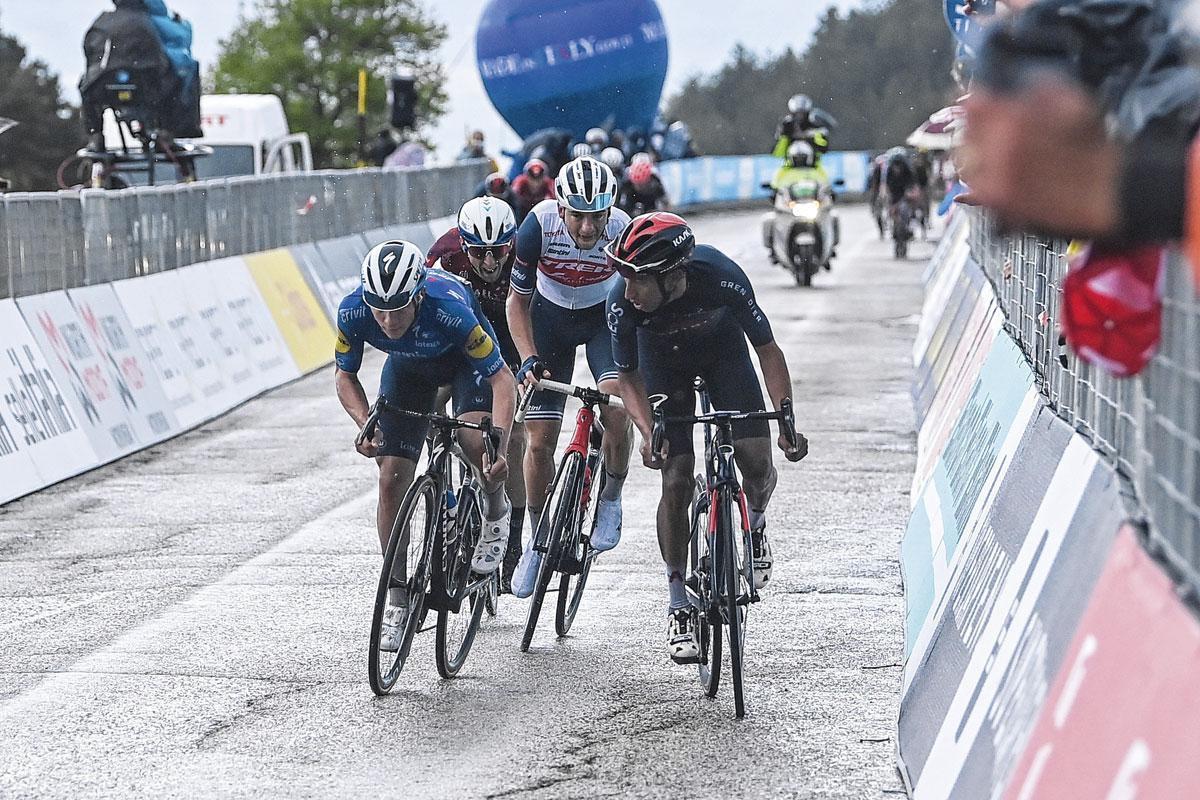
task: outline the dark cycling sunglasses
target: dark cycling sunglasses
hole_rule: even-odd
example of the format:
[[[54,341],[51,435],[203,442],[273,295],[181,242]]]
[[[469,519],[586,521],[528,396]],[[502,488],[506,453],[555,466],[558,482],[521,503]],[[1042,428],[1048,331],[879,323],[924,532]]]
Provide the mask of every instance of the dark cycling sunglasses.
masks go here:
[[[485,259],[489,252],[497,262],[506,258],[511,249],[511,243],[501,245],[483,246],[467,245],[466,251],[470,257],[481,260]]]

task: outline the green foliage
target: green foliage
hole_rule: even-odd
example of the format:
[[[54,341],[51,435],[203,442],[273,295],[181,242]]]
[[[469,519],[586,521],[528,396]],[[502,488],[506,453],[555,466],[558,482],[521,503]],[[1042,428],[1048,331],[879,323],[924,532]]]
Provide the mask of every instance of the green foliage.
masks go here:
[[[221,53],[208,81],[217,93],[273,93],[282,99],[292,130],[307,132],[312,140],[314,160],[319,167],[352,166],[356,161],[358,71],[364,67],[369,73],[367,105],[368,139],[388,123],[387,93],[389,76],[404,70],[416,76],[420,95],[417,112],[419,122],[430,122],[442,113],[447,98],[443,90],[444,74],[432,56],[446,36],[445,27],[431,20],[416,0],[260,0],[252,17],[242,19],[238,30],[221,43]]]
[[[27,60],[27,52],[17,39],[0,33],[0,116],[19,122],[17,126],[0,135],[0,177],[12,180],[12,190],[51,190],[56,188],[55,173],[59,164],[83,144],[83,133],[77,110],[62,99],[58,79],[43,62]]]
[[[799,56],[790,49],[773,58],[759,59],[739,45],[728,63],[712,76],[693,78],[668,104],[668,117],[686,120],[696,137],[698,149],[707,154],[769,153],[777,123],[786,111],[788,97],[805,92],[840,123],[829,137],[832,149],[882,149],[900,143],[931,113],[953,101],[957,91],[950,74],[955,46],[937,4],[928,0],[891,0],[884,5],[842,15],[830,7],[822,17],[807,50]]]

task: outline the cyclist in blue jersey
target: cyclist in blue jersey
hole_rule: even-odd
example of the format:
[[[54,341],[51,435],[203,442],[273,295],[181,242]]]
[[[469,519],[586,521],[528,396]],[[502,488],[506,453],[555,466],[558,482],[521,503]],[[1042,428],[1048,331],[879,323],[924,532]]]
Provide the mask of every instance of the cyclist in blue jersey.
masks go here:
[[[416,412],[432,412],[439,386],[451,384],[454,415],[476,422],[489,415],[502,434],[495,461],[483,463],[483,442],[477,431],[459,431],[459,442],[483,483],[485,524],[471,564],[478,573],[491,573],[501,564],[508,538],[510,507],[503,488],[509,467],[505,459],[515,404],[515,379],[503,360],[497,337],[469,286],[448,272],[425,267],[425,255],[414,243],[389,240],[374,247],[363,261],[360,287],[344,298],[339,307],[335,351],[337,395],[343,407],[361,429],[370,411],[367,396],[358,377],[365,343],[388,354],[380,382],[380,393],[392,406]],[[416,466],[429,426],[425,420],[384,414],[373,439],[356,446],[361,455],[376,458],[380,470],[377,528],[384,551],[402,498],[413,480]],[[394,626],[384,625],[385,650],[396,645]],[[393,597],[393,606],[403,606],[407,598]]]
[[[791,381],[786,361],[743,270],[714,247],[696,246],[693,232],[682,218],[664,211],[637,216],[606,252],[623,279],[608,295],[608,318],[623,403],[643,438],[642,458],[645,466],[662,470],[662,493],[657,516],[658,538],[667,573],[669,594],[668,651],[674,661],[691,664],[699,655],[696,610],[690,604],[684,586],[689,540],[688,505],[693,493],[694,458],[691,425],[667,424],[663,453],[651,452],[652,414],[648,396],[665,395],[661,408],[668,417],[695,414],[694,377],[704,378],[715,410],[763,411],[762,391],[745,341],[753,345],[774,409],[791,396]],[[760,421],[734,421],[735,457],[749,506],[755,588],[761,588],[770,578],[773,561],[767,537],[765,512],[778,478],[772,463],[768,423]],[[807,441],[800,435],[798,448],[791,448],[781,432],[777,443],[791,462],[807,454]]]
[[[542,376],[570,383],[577,347],[585,346],[588,365],[600,391],[615,393],[617,372],[605,321],[605,302],[610,289],[620,280],[604,255],[604,247],[614,240],[630,219],[623,211],[613,208],[618,185],[607,164],[584,155],[564,165],[555,182],[555,199],[546,199],[533,208],[519,229],[507,309],[510,330],[523,361],[517,375],[518,383],[533,387]],[[554,472],[554,458],[566,397],[555,392],[537,391],[530,402],[525,419],[527,445],[524,462],[528,513],[535,533]],[[628,466],[632,438],[627,416],[622,410],[605,404],[600,411],[605,430],[603,446],[606,481],[598,503],[592,545],[598,552],[613,548],[619,540],[622,520],[621,493]],[[529,546],[514,572],[512,591],[521,598],[532,593],[541,555]]]

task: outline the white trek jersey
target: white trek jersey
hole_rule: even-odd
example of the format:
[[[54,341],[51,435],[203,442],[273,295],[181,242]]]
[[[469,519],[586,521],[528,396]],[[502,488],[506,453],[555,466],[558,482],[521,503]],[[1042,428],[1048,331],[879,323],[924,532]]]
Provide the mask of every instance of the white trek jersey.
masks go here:
[[[556,305],[569,309],[587,308],[605,302],[610,290],[620,278],[607,261],[604,248],[617,237],[630,221],[629,214],[613,206],[607,224],[597,244],[588,250],[581,250],[568,233],[564,220],[560,218],[556,199],[546,199],[532,209],[529,215],[535,217],[541,233],[540,250],[536,266],[536,289],[541,296]],[[522,248],[519,241],[512,283],[513,289],[522,294],[531,294],[533,287],[530,274],[533,247]]]

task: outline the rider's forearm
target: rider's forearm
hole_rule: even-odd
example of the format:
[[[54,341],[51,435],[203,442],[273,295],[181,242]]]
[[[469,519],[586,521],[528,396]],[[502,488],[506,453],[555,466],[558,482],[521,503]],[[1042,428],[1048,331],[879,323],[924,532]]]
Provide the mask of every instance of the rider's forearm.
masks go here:
[[[356,374],[343,371],[335,367],[335,382],[337,397],[346,411],[360,428],[364,425],[369,414],[369,404],[364,390]]]
[[[774,341],[773,341],[756,349],[765,384],[774,409],[778,410],[785,399],[792,398],[792,388],[789,370],[783,352]]]
[[[510,331],[522,360],[536,354],[536,349],[534,343],[530,313],[532,295],[523,295],[510,290],[506,302],[506,312]]]
[[[626,411],[630,419],[645,439],[650,438],[653,421],[650,407],[646,394],[644,383],[639,371],[619,372],[618,377],[619,392]]]
[[[501,454],[507,453],[515,410],[516,382],[511,371],[506,367],[489,378],[493,396],[492,405],[492,424],[502,430],[501,444],[497,452]]]

